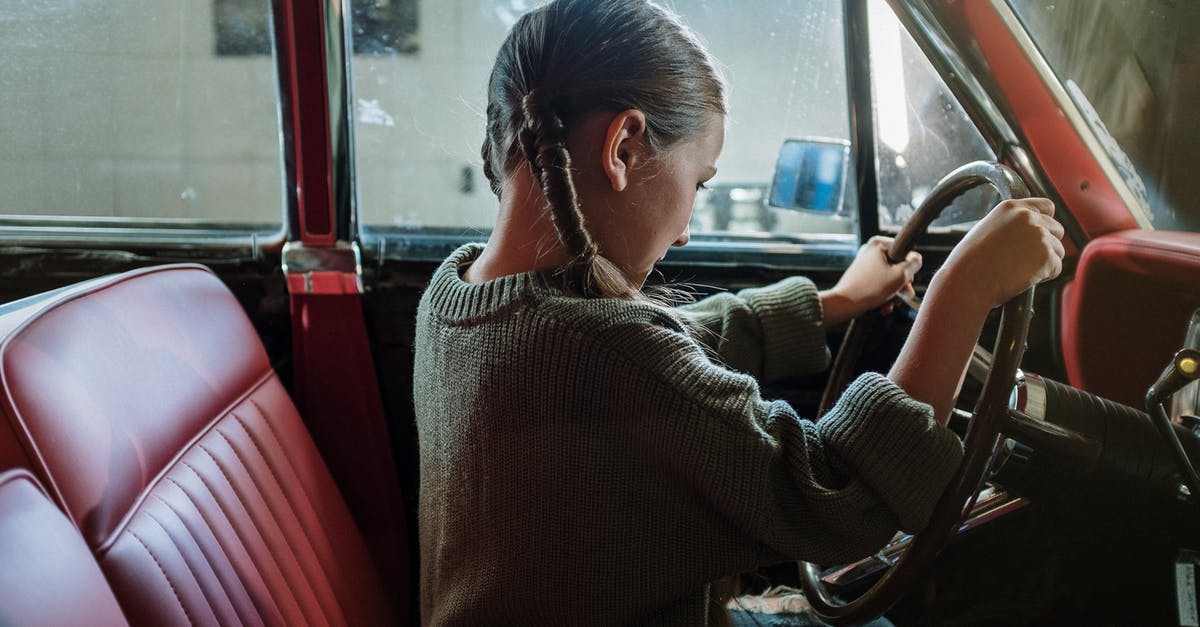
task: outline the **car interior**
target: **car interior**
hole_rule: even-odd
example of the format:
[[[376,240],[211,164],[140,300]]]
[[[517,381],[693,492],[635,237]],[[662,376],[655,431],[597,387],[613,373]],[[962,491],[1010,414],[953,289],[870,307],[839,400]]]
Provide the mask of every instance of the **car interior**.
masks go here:
[[[0,7],[0,21],[21,26],[1,50],[45,59],[0,70],[0,208],[0,625],[416,624],[418,451],[412,403],[414,323],[421,291],[438,262],[462,243],[486,240],[495,202],[479,171],[481,88],[496,45],[513,16],[536,3],[491,1],[192,0],[158,15],[125,0],[94,6],[51,0],[39,7]],[[1191,3],[1057,3],[1047,0],[773,0],[759,11],[714,0],[679,0],[672,4],[728,64],[734,110],[720,176],[697,200],[690,245],[670,252],[651,279],[701,297],[800,275],[831,287],[864,241],[879,233],[895,238],[894,260],[915,249],[926,259],[913,287],[920,296],[956,242],[999,198],[1050,197],[1067,232],[1063,273],[992,312],[951,422],[968,453],[927,528],[853,564],[784,563],[740,576],[743,595],[787,585],[832,624],[851,624],[883,615],[898,625],[1200,624],[1200,475],[1200,204],[1186,166],[1200,158],[1200,125],[1193,115],[1200,9]],[[763,388],[814,419],[858,372],[888,370],[920,306],[919,298],[830,331],[833,369]]]

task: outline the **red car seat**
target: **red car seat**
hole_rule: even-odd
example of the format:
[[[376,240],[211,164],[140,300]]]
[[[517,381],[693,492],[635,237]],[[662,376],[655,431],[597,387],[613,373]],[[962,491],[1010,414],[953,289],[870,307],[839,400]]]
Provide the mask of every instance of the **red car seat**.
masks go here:
[[[91,548],[131,625],[238,624],[296,625],[305,624],[366,625],[394,623],[394,614],[357,528],[243,310],[228,289],[202,265],[178,265],[146,269],[98,279],[0,308],[0,467],[30,467]]]
[[[87,547],[71,524],[51,502],[31,474],[24,470],[11,470],[0,474],[0,625],[20,625],[30,627],[72,625],[94,625],[98,627],[122,627],[127,625],[112,591]]]

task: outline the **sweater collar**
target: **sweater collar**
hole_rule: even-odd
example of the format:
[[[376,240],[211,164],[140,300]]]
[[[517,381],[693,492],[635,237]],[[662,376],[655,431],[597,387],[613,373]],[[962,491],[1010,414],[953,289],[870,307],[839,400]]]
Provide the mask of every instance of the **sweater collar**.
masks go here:
[[[463,280],[460,273],[461,265],[474,261],[484,250],[484,244],[472,243],[463,245],[446,258],[436,270],[426,291],[425,298],[427,303],[442,316],[449,319],[465,320],[489,315],[522,298],[538,294],[563,294],[562,282],[550,271],[535,271],[506,276],[481,283],[470,283]]]

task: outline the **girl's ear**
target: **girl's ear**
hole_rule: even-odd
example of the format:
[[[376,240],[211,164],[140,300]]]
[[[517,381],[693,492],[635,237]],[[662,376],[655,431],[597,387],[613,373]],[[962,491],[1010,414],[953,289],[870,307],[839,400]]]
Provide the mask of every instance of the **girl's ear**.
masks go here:
[[[635,165],[640,165],[641,161],[648,158],[646,140],[646,122],[644,113],[636,109],[628,109],[615,115],[609,124],[603,145],[602,166],[613,190],[619,192],[627,188],[630,181],[630,175]]]

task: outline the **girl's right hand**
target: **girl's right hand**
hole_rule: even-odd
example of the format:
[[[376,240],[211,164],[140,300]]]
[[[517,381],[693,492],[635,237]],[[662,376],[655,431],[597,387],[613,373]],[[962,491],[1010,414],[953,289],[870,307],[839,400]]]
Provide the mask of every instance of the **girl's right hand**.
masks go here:
[[[920,313],[899,356],[888,376],[915,399],[930,404],[939,423],[946,425],[969,360],[989,310],[1004,303],[1039,282],[1056,276],[1061,272],[1064,249],[1061,240],[1064,228],[1053,220],[1054,206],[1048,199],[1030,198],[1002,202],[972,228],[955,248],[930,285]]]
[[[1039,282],[1058,276],[1062,269],[1062,261],[1065,251],[1061,240],[1065,232],[1063,226],[1053,219],[1055,205],[1044,197],[1002,201],[968,232],[966,236],[952,251],[945,264],[938,272],[942,281],[953,284],[953,291],[970,304],[989,309],[1000,305]]]

